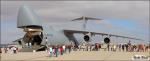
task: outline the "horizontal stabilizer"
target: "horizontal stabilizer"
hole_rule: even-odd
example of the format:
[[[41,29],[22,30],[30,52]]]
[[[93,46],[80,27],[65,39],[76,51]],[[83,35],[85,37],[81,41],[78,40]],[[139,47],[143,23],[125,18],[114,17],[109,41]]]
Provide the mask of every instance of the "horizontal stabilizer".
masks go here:
[[[103,20],[101,19],[95,18],[82,16],[82,17],[74,19],[71,21],[82,20]]]

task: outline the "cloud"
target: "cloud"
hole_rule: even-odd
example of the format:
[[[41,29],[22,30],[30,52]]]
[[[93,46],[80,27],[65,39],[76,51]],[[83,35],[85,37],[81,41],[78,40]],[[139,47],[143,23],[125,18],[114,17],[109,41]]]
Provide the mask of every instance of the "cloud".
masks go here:
[[[34,11],[44,20],[41,20],[45,23],[60,22],[68,22],[73,19],[82,16],[87,16],[94,17],[102,19],[104,19],[105,20],[100,22],[103,22],[99,24],[101,24],[101,28],[106,29],[104,30],[111,29],[112,32],[116,34],[128,33],[128,34],[132,33],[137,34],[143,37],[147,36],[146,37],[148,38],[146,33],[150,34],[149,33],[149,2],[145,1],[2,1],[1,8],[1,20],[8,22],[11,21],[15,21],[17,20],[18,8],[23,5],[27,5],[34,9]],[[133,22],[137,24],[136,29],[132,30],[132,32],[131,33],[130,29],[124,29],[113,24],[110,22],[113,22],[113,20],[111,19],[121,19],[133,21]],[[16,25],[12,25],[15,26],[11,29],[16,29]],[[117,33],[114,32],[118,30],[118,33],[116,32]],[[124,31],[124,30],[128,30],[129,31]],[[111,20],[112,20],[112,21],[108,21]],[[7,30],[9,29],[4,29]],[[3,30],[2,32],[4,32]],[[14,33],[16,33],[15,31]],[[102,27],[103,26],[105,27]],[[137,29],[139,30],[136,30]]]
[[[146,18],[148,19],[149,15],[149,3],[145,1],[141,2],[142,1],[72,1],[74,2],[70,1],[43,1],[45,2],[38,1],[34,2],[36,1],[16,1],[18,2],[14,1],[10,1],[3,3],[2,1],[2,11],[5,11],[1,13],[7,14],[16,13],[17,13],[18,9],[21,5],[26,5],[30,6],[36,10],[38,14],[44,17],[49,17],[54,16],[56,17],[59,16],[59,15],[70,16],[75,14],[88,16],[88,15],[90,16],[106,18],[106,19],[113,18],[117,18],[130,19],[134,19],[138,20],[142,19],[142,20]],[[67,17],[63,18],[66,19],[66,18]],[[66,14],[68,15],[63,15]],[[55,20],[58,21],[60,20]],[[54,15],[58,15],[56,16]],[[147,21],[146,19],[145,21]],[[69,13],[71,14],[68,14]],[[50,16],[47,16],[48,15]]]

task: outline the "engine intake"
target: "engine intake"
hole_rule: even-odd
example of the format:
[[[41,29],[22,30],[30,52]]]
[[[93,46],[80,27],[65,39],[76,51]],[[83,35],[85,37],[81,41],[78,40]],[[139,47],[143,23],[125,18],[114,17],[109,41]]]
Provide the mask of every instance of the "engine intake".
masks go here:
[[[85,35],[84,38],[85,41],[88,42],[90,41],[90,37],[87,35]]]
[[[110,40],[107,36],[105,39],[104,37],[104,41],[106,44],[110,43]]]

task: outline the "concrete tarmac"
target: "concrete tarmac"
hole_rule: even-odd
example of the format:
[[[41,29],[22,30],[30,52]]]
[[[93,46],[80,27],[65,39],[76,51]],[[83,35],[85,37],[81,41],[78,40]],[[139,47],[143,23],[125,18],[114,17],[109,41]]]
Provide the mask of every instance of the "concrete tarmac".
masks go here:
[[[134,55],[139,55],[150,56],[150,52],[120,52],[116,51],[118,52],[108,51],[72,51],[71,53],[67,53],[63,55],[59,55],[58,57],[49,57],[47,52],[43,51],[39,52],[20,52],[16,54],[8,53],[2,53],[1,56],[1,61],[10,61],[8,60],[13,61],[19,60],[20,61],[20,60],[23,61],[29,61],[36,60],[34,61],[39,60],[99,60],[110,61],[115,60],[113,61],[118,61],[122,60],[129,61],[134,60],[132,59]]]

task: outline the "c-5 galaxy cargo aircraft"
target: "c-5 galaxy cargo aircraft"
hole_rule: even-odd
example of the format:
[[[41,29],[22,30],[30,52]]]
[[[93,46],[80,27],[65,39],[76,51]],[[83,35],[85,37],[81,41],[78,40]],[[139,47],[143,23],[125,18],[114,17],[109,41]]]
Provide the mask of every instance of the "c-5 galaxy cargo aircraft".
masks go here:
[[[35,14],[35,12],[28,7],[27,6],[23,6],[21,7],[20,8],[18,13],[17,26],[17,27],[23,29],[23,30],[25,33],[24,38],[23,36],[22,40],[18,41],[20,45],[24,48],[24,47],[27,43],[31,43],[34,46],[40,46],[40,47],[36,48],[38,49],[42,47],[41,46],[43,46],[47,45],[45,44],[52,45],[58,45],[67,44],[71,42],[73,42],[77,47],[80,44],[78,40],[77,41],[74,35],[75,33],[79,33],[84,35],[83,40],[84,38],[85,42],[90,42],[90,39],[91,35],[97,34],[102,35],[108,35],[109,37],[107,37],[104,39],[106,43],[109,42],[109,38],[110,36],[114,36],[119,37],[131,39],[140,40],[140,39],[129,37],[117,35],[110,34],[104,33],[94,32],[86,30],[86,24],[87,20],[102,20],[100,19],[88,17],[83,17],[85,16],[72,20],[71,22],[61,23],[55,23],[57,24],[52,23],[47,26],[44,26],[46,25],[41,23],[41,19]],[[75,21],[77,20],[82,20],[86,21],[84,23],[80,21]],[[46,41],[47,40],[49,41]]]

